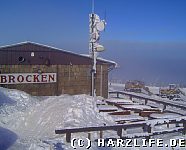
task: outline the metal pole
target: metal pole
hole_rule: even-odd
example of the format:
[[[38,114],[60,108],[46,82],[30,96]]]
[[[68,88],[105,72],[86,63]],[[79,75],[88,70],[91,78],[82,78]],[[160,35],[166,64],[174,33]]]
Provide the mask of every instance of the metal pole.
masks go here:
[[[92,0],[92,12],[89,16],[89,20],[90,22],[89,26],[90,28],[89,33],[90,31],[90,36],[89,49],[92,60],[91,78],[91,96],[96,97],[96,85],[95,87],[96,81],[96,66],[97,56],[98,52],[100,52],[104,50],[103,46],[98,43],[99,41],[99,33],[101,30],[102,32],[104,28],[102,27],[104,22],[104,26],[105,24],[105,22],[100,20],[99,16],[94,13],[95,3],[94,5],[94,0]],[[98,48],[99,45],[99,49]],[[101,46],[101,49],[100,47]]]
[[[100,70],[101,68],[100,73],[100,96],[103,96],[102,87],[103,89],[103,76],[102,78],[103,74],[103,69],[101,64],[101,66]]]
[[[91,71],[91,96],[95,97],[94,96],[94,84],[95,70],[95,64],[94,59],[95,61],[94,56],[95,58],[94,47],[93,35],[94,31],[94,13],[90,14],[90,41],[89,45],[90,53],[92,60],[92,64],[91,68],[92,66]],[[92,10],[93,12],[93,7]]]
[[[94,0],[92,0],[92,13],[94,13],[94,4],[95,4]]]
[[[91,88],[91,96],[95,97],[95,80],[96,66],[96,57],[94,47],[94,41],[92,41],[92,35],[94,32],[94,22],[95,18],[93,17],[95,17],[93,13],[91,15],[91,31],[90,36],[91,44],[91,48],[90,52],[91,50],[92,59],[92,63],[91,78],[91,85],[92,83]]]

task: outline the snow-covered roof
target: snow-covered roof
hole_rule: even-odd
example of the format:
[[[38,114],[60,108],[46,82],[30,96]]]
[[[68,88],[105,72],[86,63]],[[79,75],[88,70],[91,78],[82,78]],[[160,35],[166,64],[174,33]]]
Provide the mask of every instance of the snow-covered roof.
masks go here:
[[[23,41],[25,42],[21,42],[13,44],[8,45],[0,46],[0,49],[3,48],[11,47],[21,45],[28,44],[32,44],[41,46],[50,48],[63,51],[64,52],[70,53],[78,55],[82,56],[80,55],[82,54],[78,54],[74,52],[73,52],[63,49],[52,46],[47,45],[35,42],[29,41]]]
[[[102,58],[103,57],[97,57],[98,60],[108,62],[115,65],[115,68],[119,67],[118,66],[118,64],[114,61]],[[91,56],[87,54],[81,54],[79,55],[91,58]]]
[[[74,52],[59,48],[53,46],[49,46],[44,44],[41,44],[36,42],[28,41],[23,41],[25,42],[21,42],[13,44],[8,45],[0,46],[0,50],[6,48],[12,47],[14,46],[18,46],[26,44],[31,44],[40,46],[52,49],[59,51],[65,52],[71,54],[86,58],[91,58],[90,55],[86,54],[79,54]],[[96,58],[100,61],[105,62],[111,64],[116,68],[118,66],[116,62],[109,60],[105,59],[98,57],[100,58]]]

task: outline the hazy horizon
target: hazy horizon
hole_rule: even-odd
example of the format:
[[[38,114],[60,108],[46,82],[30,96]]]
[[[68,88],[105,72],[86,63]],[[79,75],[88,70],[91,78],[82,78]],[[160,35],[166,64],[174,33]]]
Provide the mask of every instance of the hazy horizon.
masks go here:
[[[106,55],[108,58],[113,60],[117,62],[119,67],[111,72],[110,73],[110,79],[120,79],[124,81],[129,80],[141,80],[149,84],[167,85],[169,83],[174,83],[179,84],[186,85],[186,56],[185,58],[186,43],[162,43],[158,42],[154,43],[136,42],[115,41],[105,42],[105,45],[108,45],[108,48],[102,56]]]
[[[102,53],[99,54],[99,56],[116,62],[119,67],[109,72],[109,79],[113,79],[120,80],[124,82],[128,80],[141,80],[148,84],[164,85],[168,85],[169,83],[173,83],[182,85],[186,85],[186,47],[186,43],[172,42],[168,42],[164,43],[160,42],[151,42],[133,41],[135,42],[129,41],[115,41],[109,40],[111,41],[104,41],[102,45],[105,45],[106,50]],[[69,45],[64,43],[66,49],[81,53],[83,48],[84,53],[88,53],[88,49],[86,43],[82,43],[82,45],[77,46],[81,48],[77,51],[76,46]]]
[[[173,0],[119,0],[115,1],[101,0],[95,0],[95,12],[99,15],[101,19],[106,19],[107,22],[106,31],[101,33],[100,44],[104,45],[106,51],[101,54],[102,57],[116,61],[120,67],[110,72],[110,78],[120,79],[124,81],[137,79],[142,80],[147,83],[155,83],[164,84],[171,83],[186,84],[186,20],[186,0],[180,0],[179,1]],[[0,1],[0,16],[1,20],[0,29],[0,44],[1,46],[24,41],[31,41],[57,47],[82,54],[88,54],[89,30],[89,15],[92,11],[91,4],[91,0],[83,0],[79,1],[75,0],[57,0],[53,1],[49,0],[31,0],[33,1],[18,0],[14,1],[10,0]]]

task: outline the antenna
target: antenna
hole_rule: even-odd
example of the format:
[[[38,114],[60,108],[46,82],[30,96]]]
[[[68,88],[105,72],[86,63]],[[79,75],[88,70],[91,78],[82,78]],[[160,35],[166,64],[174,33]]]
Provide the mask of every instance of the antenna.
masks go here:
[[[96,1],[92,0],[92,13],[94,13],[94,8],[95,2]]]
[[[96,69],[97,59],[98,53],[104,51],[104,47],[103,46],[99,44],[100,34],[100,32],[104,30],[105,28],[106,22],[104,20],[100,20],[100,17],[96,14],[94,13],[95,5],[95,0],[92,0],[92,12],[93,13],[89,14],[89,35],[90,33],[89,47],[90,57],[92,58],[92,62],[91,79],[91,97],[92,95],[95,99],[96,93],[95,83]]]
[[[107,13],[105,8],[104,17],[105,24],[106,26],[107,18]],[[105,32],[105,27],[104,30]]]

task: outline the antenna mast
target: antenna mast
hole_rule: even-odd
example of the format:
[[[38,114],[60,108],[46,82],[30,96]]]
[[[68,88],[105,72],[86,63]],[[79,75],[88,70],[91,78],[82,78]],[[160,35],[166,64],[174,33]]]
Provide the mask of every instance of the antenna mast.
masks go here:
[[[92,12],[93,13],[89,14],[89,29],[90,35],[89,48],[89,52],[91,59],[92,57],[92,62],[91,79],[91,97],[92,95],[95,99],[96,93],[95,82],[96,68],[96,64],[97,60],[98,52],[100,52],[104,51],[104,47],[103,46],[99,44],[100,35],[100,31],[103,31],[105,28],[106,22],[104,20],[100,20],[100,17],[96,14],[94,12],[95,6],[94,0],[92,0]]]
[[[96,1],[92,0],[92,13],[94,13],[94,6],[95,2]]]

